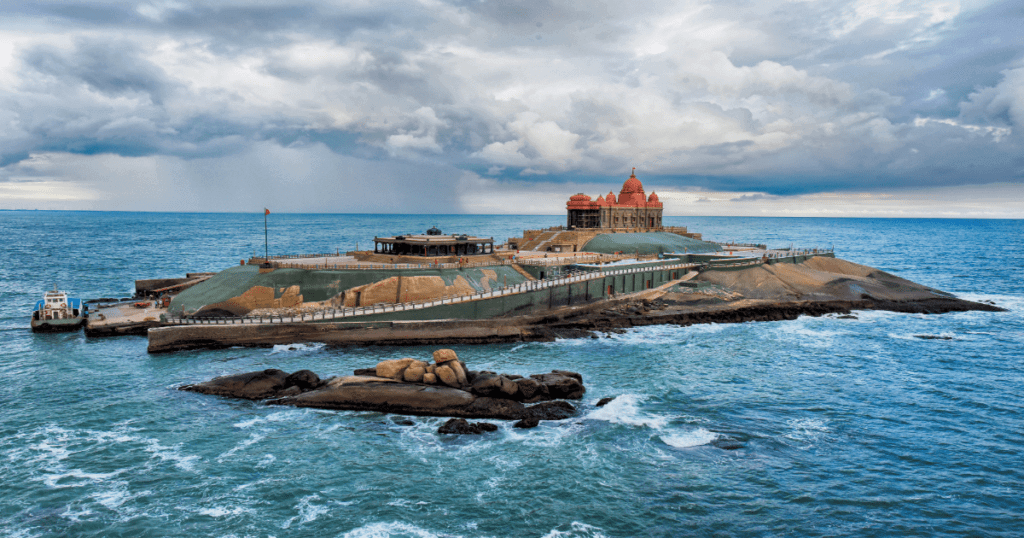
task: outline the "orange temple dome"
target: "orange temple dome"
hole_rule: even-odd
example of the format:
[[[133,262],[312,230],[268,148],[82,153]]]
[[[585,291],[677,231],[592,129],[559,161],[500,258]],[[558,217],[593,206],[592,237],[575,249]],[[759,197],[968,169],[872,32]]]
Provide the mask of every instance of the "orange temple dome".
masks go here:
[[[660,200],[655,192],[652,192],[650,196],[649,196],[647,200],[649,203],[652,202],[657,202]]]

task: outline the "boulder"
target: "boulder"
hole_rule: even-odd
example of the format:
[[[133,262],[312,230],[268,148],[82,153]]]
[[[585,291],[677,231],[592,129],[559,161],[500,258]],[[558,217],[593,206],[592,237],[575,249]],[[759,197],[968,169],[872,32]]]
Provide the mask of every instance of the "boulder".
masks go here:
[[[456,377],[459,387],[465,386],[468,384],[467,377],[465,371],[463,367],[459,361],[451,361],[443,365],[452,369]]]
[[[513,424],[513,428],[527,429],[537,427],[539,424],[539,419],[535,418],[525,418]]]
[[[451,387],[460,387],[457,377],[452,368],[447,365],[441,365],[436,368],[435,373],[438,380]]]
[[[525,408],[522,417],[523,419],[530,418],[535,418],[539,420],[564,420],[574,415],[576,411],[575,407],[567,402],[563,401],[551,401],[538,404]]]
[[[355,369],[353,372],[353,375],[358,376],[377,376],[376,372],[376,368],[363,368],[359,369]]]
[[[435,374],[427,372],[423,376],[422,382],[428,384],[437,384],[437,378]]]
[[[435,374],[436,372],[436,365],[434,364],[429,364],[426,368],[426,372],[431,374]]]
[[[408,367],[415,360],[411,358],[402,358],[404,359],[390,360],[386,360],[381,362],[375,367],[376,376],[394,379],[401,379],[401,375],[404,369]]]
[[[518,385],[504,376],[493,374],[480,374],[475,378],[473,383],[469,389],[472,393],[480,396],[500,398],[508,398],[518,392]]]
[[[317,374],[309,370],[304,369],[295,372],[288,376],[285,381],[285,384],[290,387],[294,386],[302,390],[310,390],[314,389],[321,384],[321,381]]]
[[[601,407],[609,403],[615,399],[615,397],[604,397],[599,400],[596,404],[597,407]]]
[[[486,431],[495,431],[498,429],[496,425],[488,423],[471,423],[461,418],[454,418],[449,420],[438,429],[438,433],[447,434],[474,434],[479,435]]]
[[[413,365],[405,369],[403,376],[404,381],[414,383],[418,383],[422,382],[424,377],[426,373],[425,368]]]
[[[219,377],[203,383],[181,386],[181,390],[253,400],[265,399],[275,397],[288,386],[286,382],[289,376],[286,372],[278,369],[267,369],[260,371]]]
[[[458,357],[454,351],[450,349],[441,349],[434,352],[433,355],[434,362],[439,365],[452,361],[457,361]]]
[[[554,371],[549,374],[536,374],[529,376],[533,379],[536,380],[544,387],[541,389],[548,399],[581,399],[586,390],[583,385],[579,374],[571,375],[571,372]]]
[[[540,391],[540,384],[538,381],[531,378],[522,378],[515,381],[519,393],[524,401],[528,401],[534,398]]]

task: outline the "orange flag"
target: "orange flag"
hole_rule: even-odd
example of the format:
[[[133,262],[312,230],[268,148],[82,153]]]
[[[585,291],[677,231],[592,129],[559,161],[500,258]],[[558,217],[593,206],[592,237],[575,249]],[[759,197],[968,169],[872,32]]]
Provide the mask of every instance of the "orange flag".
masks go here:
[[[270,213],[269,209],[265,208],[265,215],[269,215]]]

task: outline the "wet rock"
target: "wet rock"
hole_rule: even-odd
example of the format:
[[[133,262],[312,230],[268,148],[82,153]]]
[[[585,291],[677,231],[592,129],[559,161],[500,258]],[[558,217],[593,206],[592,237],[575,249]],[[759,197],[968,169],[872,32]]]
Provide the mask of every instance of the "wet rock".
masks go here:
[[[376,368],[363,368],[361,369],[356,369],[353,371],[353,375],[360,376],[376,376]]]
[[[724,450],[735,450],[739,449],[744,448],[745,445],[740,441],[735,439],[727,438],[719,438],[712,440],[710,444],[715,447]]]
[[[576,411],[575,407],[567,402],[563,401],[552,401],[541,403],[525,408],[522,417],[524,418],[535,418],[541,420],[564,420],[574,415]]]
[[[523,400],[530,400],[534,398],[540,390],[540,384],[537,380],[530,378],[521,378],[515,381],[518,389],[518,392],[521,396]]]
[[[932,335],[920,334],[916,334],[912,336],[916,337],[914,338],[933,340],[954,340],[954,337],[946,335]]]
[[[526,418],[519,421],[513,424],[514,428],[526,429],[538,427],[539,423],[539,419],[535,418]]]
[[[286,378],[285,383],[289,387],[294,386],[304,391],[314,389],[320,385],[321,381],[317,374],[309,370],[304,369],[294,372]]]
[[[604,397],[599,400],[596,404],[597,407],[601,407],[609,403],[615,399],[615,397]]]
[[[545,399],[580,399],[586,391],[581,380],[582,376],[578,374],[570,375],[572,372],[553,371],[551,374],[536,374],[529,376],[533,379],[537,380],[542,386],[541,391]]]
[[[469,390],[474,394],[481,396],[489,397],[506,398],[518,392],[518,387],[516,383],[504,376],[493,374],[482,374],[476,377]]]
[[[181,386],[180,390],[253,400],[265,399],[277,396],[279,392],[287,388],[286,381],[289,376],[286,372],[276,369],[269,369],[260,371],[219,377],[203,383]]]
[[[488,423],[471,423],[461,418],[454,418],[449,420],[438,429],[438,433],[447,434],[474,434],[478,435],[486,432],[495,431],[498,429],[496,425]]]
[[[397,419],[392,422],[396,425],[403,426],[414,426],[415,422],[409,419]]]

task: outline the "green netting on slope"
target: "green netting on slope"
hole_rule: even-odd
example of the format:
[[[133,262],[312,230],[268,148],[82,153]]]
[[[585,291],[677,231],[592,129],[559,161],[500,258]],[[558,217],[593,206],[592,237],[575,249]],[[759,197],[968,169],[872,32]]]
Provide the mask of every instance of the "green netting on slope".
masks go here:
[[[496,272],[497,282],[491,285],[515,285],[523,282],[527,279],[509,266],[457,269],[400,269],[322,270],[290,269],[277,269],[269,273],[259,274],[257,265],[234,266],[217,274],[205,281],[182,292],[172,300],[169,310],[172,314],[179,315],[183,312],[195,312],[208,305],[216,304],[241,295],[254,286],[274,287],[276,299],[282,296],[282,290],[298,285],[305,302],[324,301],[350,288],[383,280],[400,274],[404,276],[440,276],[446,285],[453,285],[457,276],[463,276],[476,291],[486,291],[481,284],[484,269]]]
[[[621,252],[626,253],[653,254],[676,252],[702,253],[719,251],[722,249],[716,244],[702,241],[666,232],[648,232],[646,233],[619,233],[599,235],[587,243],[582,250],[590,252],[607,253]]]

